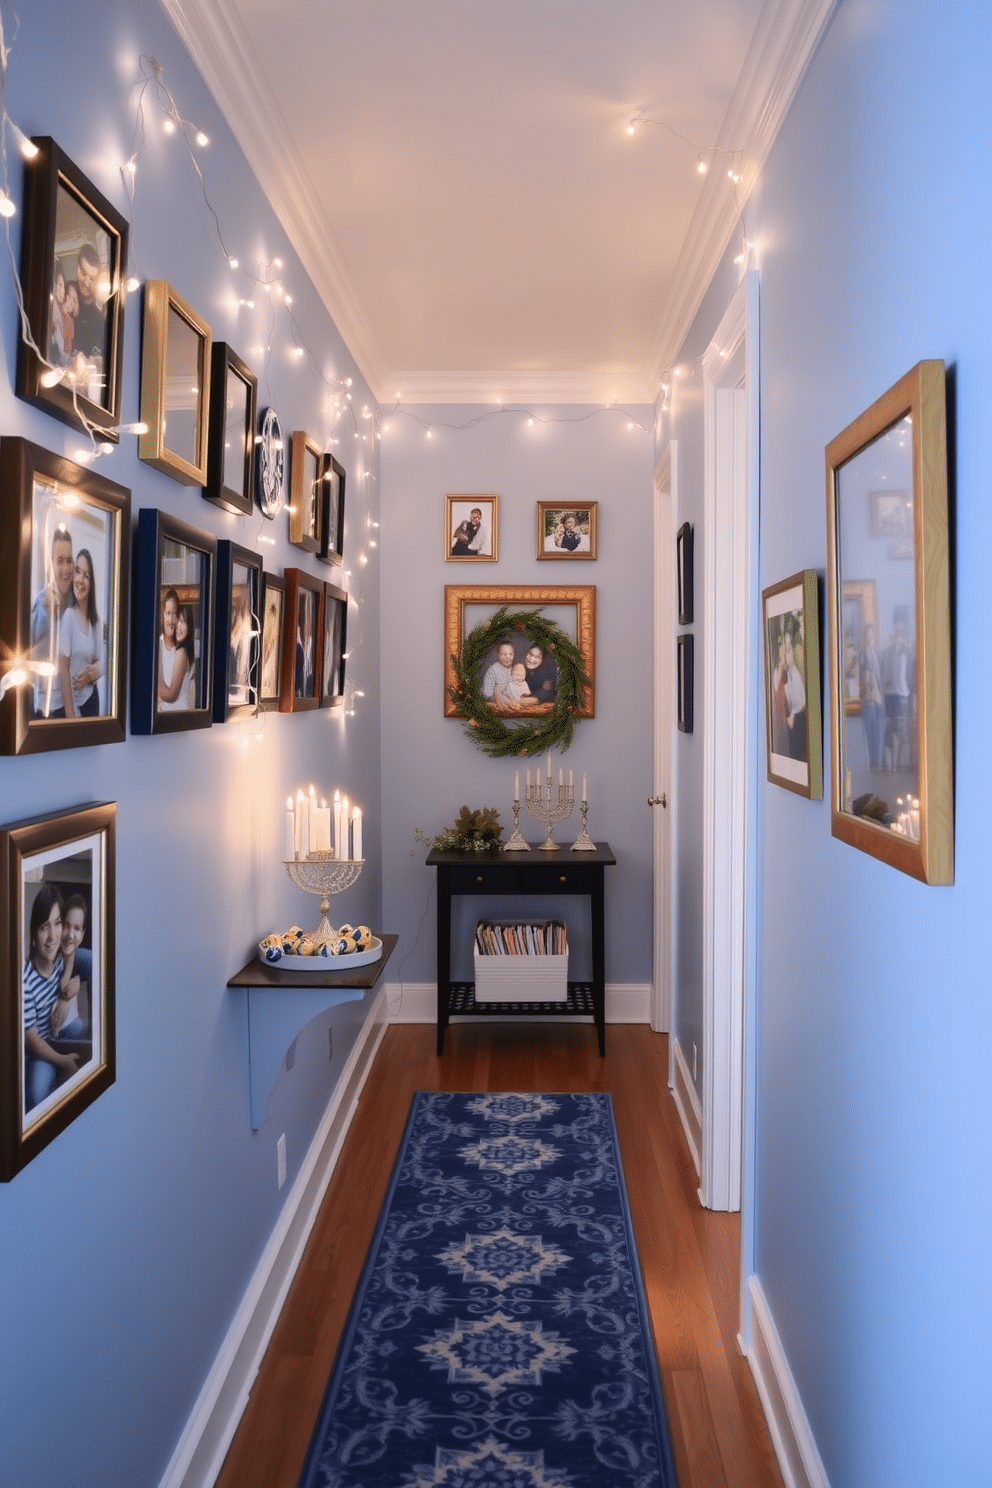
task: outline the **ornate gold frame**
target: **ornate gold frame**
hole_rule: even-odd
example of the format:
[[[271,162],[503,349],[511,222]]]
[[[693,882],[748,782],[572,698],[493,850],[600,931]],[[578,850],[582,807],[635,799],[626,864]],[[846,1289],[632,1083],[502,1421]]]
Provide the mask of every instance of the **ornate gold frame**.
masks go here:
[[[575,606],[575,641],[582,655],[584,669],[591,685],[586,688],[583,706],[575,715],[580,718],[595,717],[595,601],[596,589],[594,585],[556,586],[506,585],[483,585],[477,586],[445,585],[444,716],[456,718],[460,715],[449,694],[449,688],[456,685],[457,677],[451,662],[452,655],[460,654],[466,632],[465,611],[468,606],[491,606],[493,611],[511,604],[525,610],[551,606]]]

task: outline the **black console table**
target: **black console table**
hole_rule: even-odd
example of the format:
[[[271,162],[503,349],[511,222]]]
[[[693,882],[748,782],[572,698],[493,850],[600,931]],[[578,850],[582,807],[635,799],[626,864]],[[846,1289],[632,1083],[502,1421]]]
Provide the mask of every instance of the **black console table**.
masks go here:
[[[437,869],[437,1054],[442,1054],[446,1028],[452,1014],[488,1017],[495,1015],[592,1016],[595,1024],[600,1054],[605,1054],[605,976],[604,869],[617,861],[607,843],[597,843],[594,852],[572,853],[566,847],[552,854],[533,847],[524,852],[457,852],[432,850],[425,861]],[[475,1002],[474,983],[451,981],[451,902],[453,895],[514,895],[583,895],[589,898],[592,948],[592,981],[584,982],[568,981],[567,1002]]]

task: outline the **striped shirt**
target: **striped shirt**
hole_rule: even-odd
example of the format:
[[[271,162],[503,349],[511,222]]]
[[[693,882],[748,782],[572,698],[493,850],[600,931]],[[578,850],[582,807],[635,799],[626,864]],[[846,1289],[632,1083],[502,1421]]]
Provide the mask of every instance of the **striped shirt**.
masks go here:
[[[45,1041],[52,1037],[50,1023],[52,1010],[59,994],[59,985],[64,966],[62,954],[58,952],[51,975],[45,977],[40,974],[30,959],[25,963],[23,975],[23,1025],[25,1030],[34,1029]]]

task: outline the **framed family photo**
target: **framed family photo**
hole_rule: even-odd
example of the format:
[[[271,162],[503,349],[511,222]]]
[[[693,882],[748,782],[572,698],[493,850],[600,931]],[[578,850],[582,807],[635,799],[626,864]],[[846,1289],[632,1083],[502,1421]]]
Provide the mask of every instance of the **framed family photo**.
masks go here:
[[[812,800],[823,798],[820,693],[818,576],[809,568],[764,590],[762,600],[765,676],[767,779]]]
[[[219,723],[255,714],[258,709],[260,658],[262,559],[260,554],[222,538],[217,544],[217,560],[213,707],[213,721]]]
[[[284,627],[286,608],[286,585],[283,576],[263,571],[261,593],[261,655],[259,685],[259,708],[263,711],[274,711],[280,708]]]
[[[125,685],[131,492],[91,470],[14,436],[0,438],[0,484],[5,496],[0,521],[0,543],[8,558],[6,582],[0,588],[0,639],[10,670],[24,674],[22,685],[9,688],[0,702],[0,748],[9,755],[124,741],[125,733]]]
[[[217,558],[217,539],[155,508],[144,508],[139,512],[137,569],[135,584],[135,632],[132,661],[131,728],[134,734],[159,734],[209,727],[212,721],[214,595]]]
[[[537,559],[590,559],[597,558],[597,501],[578,506],[564,505],[558,502],[538,501],[537,506]]]
[[[224,509],[250,516],[253,507],[254,435],[256,417],[257,379],[243,360],[225,343],[216,343],[212,346],[207,451],[207,479],[203,491],[204,497]]]
[[[444,536],[446,561],[498,561],[498,496],[494,494],[450,494],[445,497],[445,525]]]
[[[346,472],[343,465],[330,453],[322,455],[319,481],[320,521],[320,547],[318,555],[323,562],[334,565],[343,564],[344,521]]]
[[[107,803],[57,813],[0,829],[0,944],[4,989],[0,1004],[0,1180],[8,1182],[85,1110],[115,1080],[115,804]]]
[[[940,360],[921,361],[826,446],[831,757],[831,827],[834,836],[929,884],[953,883],[953,756],[947,431],[945,367]]]
[[[138,438],[138,457],[182,484],[206,486],[208,481],[209,396],[212,362],[212,334],[209,326],[169,283],[163,280],[150,280],[145,283],[140,402],[140,420],[148,427]]]
[[[323,587],[323,627],[320,706],[325,707],[337,706],[344,702],[345,682],[348,595],[346,591],[326,582]]]
[[[553,622],[574,642],[582,656],[582,668],[590,683],[582,688],[582,703],[574,713],[579,719],[595,716],[595,586],[445,586],[445,717],[462,717],[450,693],[458,681],[452,657],[460,655],[467,635],[503,608],[525,612],[540,607],[545,620]],[[486,703],[507,716],[533,717],[549,711],[558,699],[558,668],[553,654],[511,626],[504,635],[498,635],[480,660],[478,682]],[[495,677],[502,685],[497,696]]]
[[[321,705],[324,583],[300,568],[285,569],[286,584],[280,703],[280,711],[292,713],[316,709]]]
[[[30,340],[22,334],[18,344],[16,394],[84,432],[98,432],[101,439],[118,441],[121,404],[124,302],[127,290],[128,225],[125,220],[50,137],[33,139],[39,153],[24,165],[24,218],[21,251],[21,280]]]

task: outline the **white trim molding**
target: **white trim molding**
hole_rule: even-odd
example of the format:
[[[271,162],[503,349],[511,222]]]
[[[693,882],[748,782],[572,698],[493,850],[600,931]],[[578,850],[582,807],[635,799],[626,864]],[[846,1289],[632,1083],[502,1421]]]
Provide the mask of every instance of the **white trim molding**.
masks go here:
[[[306,1157],[173,1454],[158,1488],[213,1488],[244,1410],[253,1384],[332,1175],[361,1092],[387,1024],[385,996],[381,991],[374,1001]]]
[[[701,1174],[702,1128],[702,1113],[700,1103],[694,1087],[690,1071],[678,1039],[672,1036],[670,1044],[671,1056],[670,1087],[698,1178]]]
[[[623,412],[627,405],[636,405],[639,412],[653,404],[654,394],[645,378],[636,370],[613,370],[580,372],[563,370],[533,371],[505,370],[479,371],[402,371],[389,373],[381,401],[416,406],[472,404],[510,405],[545,404],[616,406]]]
[[[750,1308],[748,1330],[752,1338],[751,1346],[745,1350],[754,1377],[786,1488],[829,1488],[829,1482],[800,1395],[769,1307],[758,1278],[750,1275],[746,1295]]]

